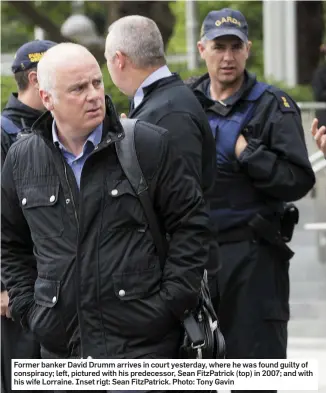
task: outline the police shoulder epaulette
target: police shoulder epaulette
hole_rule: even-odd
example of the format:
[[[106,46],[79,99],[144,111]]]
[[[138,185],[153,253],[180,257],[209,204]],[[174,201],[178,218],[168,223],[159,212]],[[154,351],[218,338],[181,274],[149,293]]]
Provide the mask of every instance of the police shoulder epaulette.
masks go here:
[[[297,110],[296,106],[291,98],[285,93],[283,91],[276,88],[270,88],[269,90],[276,98],[278,102],[280,110],[283,112],[297,112]]]

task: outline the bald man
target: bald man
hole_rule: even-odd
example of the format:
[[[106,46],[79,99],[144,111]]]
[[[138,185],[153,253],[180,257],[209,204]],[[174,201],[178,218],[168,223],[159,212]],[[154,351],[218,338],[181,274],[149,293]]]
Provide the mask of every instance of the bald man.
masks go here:
[[[135,124],[135,147],[141,168],[148,185],[153,205],[165,231],[171,238],[167,257],[162,267],[141,205],[118,161],[116,146],[126,136],[109,96],[105,98],[101,70],[95,58],[83,46],[65,43],[49,49],[39,63],[37,73],[42,101],[48,111],[33,126],[33,133],[25,138],[24,143],[17,142],[9,152],[2,173],[2,276],[9,292],[9,305],[12,316],[33,332],[42,345],[44,357],[59,358],[177,358],[181,332],[181,322],[186,311],[196,306],[205,263],[208,257],[209,221],[201,191],[194,179],[187,176],[183,160],[171,144],[165,129],[140,121]],[[34,272],[28,267],[34,263]]]

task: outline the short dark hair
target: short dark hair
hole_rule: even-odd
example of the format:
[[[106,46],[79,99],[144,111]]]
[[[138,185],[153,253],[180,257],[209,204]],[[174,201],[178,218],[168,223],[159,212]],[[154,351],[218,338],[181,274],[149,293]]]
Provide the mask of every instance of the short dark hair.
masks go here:
[[[28,75],[33,71],[37,71],[37,67],[35,67],[28,69],[28,70],[16,72],[14,75],[16,83],[19,91],[24,91],[28,89],[29,83]]]

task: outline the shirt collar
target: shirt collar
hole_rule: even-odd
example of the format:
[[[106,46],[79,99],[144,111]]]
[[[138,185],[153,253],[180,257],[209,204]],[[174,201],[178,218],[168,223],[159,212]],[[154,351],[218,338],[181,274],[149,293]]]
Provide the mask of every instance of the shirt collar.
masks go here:
[[[84,146],[84,148],[87,143],[87,142],[91,142],[94,146],[94,147],[98,145],[101,142],[102,136],[103,123],[100,123],[90,134],[85,142]],[[60,141],[58,137],[56,124],[54,119],[52,125],[52,131],[53,143],[59,145],[60,149],[67,151],[67,150],[64,146]]]
[[[239,98],[243,96],[244,93],[248,87],[248,79],[249,79],[247,71],[245,71],[244,74],[244,80],[239,90],[234,93],[234,94],[227,98],[222,101],[216,101],[212,99],[210,92],[210,79],[207,85],[206,96],[212,100],[219,103],[223,105],[232,106],[237,102]]]
[[[149,75],[142,83],[137,90],[134,96],[134,108],[135,108],[141,103],[144,96],[143,88],[150,85],[155,82],[166,77],[168,77],[172,75],[172,74],[169,69],[168,66],[164,65]]]

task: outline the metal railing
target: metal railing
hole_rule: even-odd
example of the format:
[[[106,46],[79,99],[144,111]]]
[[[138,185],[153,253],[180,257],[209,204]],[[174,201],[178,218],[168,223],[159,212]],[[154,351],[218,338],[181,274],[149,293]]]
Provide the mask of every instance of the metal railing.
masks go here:
[[[326,168],[326,161],[325,157],[321,151],[318,151],[309,156],[310,163],[312,164],[312,167],[316,175],[318,173],[323,169]]]
[[[302,111],[315,111],[321,109],[326,109],[326,103],[324,102],[298,102],[297,104]]]

